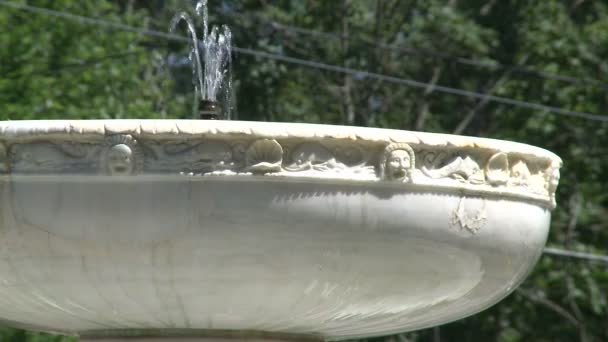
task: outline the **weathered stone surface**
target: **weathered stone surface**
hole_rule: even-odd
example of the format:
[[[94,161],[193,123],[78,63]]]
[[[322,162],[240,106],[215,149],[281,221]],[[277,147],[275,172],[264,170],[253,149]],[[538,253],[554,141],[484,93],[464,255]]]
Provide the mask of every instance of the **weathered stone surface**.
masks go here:
[[[68,121],[0,123],[0,172],[0,319],[26,327],[91,336],[104,331],[138,331],[171,329],[240,330],[337,338],[375,335],[436,325],[474,313],[501,299],[520,283],[539,257],[546,239],[561,160],[548,151],[516,143],[443,135],[334,126],[208,121]]]

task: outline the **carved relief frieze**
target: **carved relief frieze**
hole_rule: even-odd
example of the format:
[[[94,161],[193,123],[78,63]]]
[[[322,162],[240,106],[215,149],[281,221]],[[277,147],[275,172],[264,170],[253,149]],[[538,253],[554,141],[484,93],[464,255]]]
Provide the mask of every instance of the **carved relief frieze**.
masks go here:
[[[549,183],[557,181],[551,181],[553,172],[560,169],[537,160],[532,162],[526,160],[519,154],[513,155],[503,152],[456,150],[452,148],[446,149],[436,149],[419,150],[421,161],[420,166],[421,176],[426,178],[445,182],[450,180],[471,186],[511,189],[515,192],[535,194],[545,197],[550,196],[554,190]],[[419,181],[424,182],[424,178]]]
[[[315,142],[293,143],[286,141],[283,146],[285,159],[284,160],[284,165],[280,174],[284,176],[318,176],[326,178],[338,178],[342,177],[348,179],[372,179],[376,178],[375,166],[370,160],[373,154],[357,145],[333,142],[329,141],[324,143]]]
[[[334,155],[324,146],[315,142],[306,142],[308,143],[303,143],[295,147],[290,153],[289,160],[292,162],[286,166],[285,169],[292,172],[305,171],[311,170],[316,171],[327,171],[335,168],[339,165]]]
[[[233,151],[229,144],[220,140],[209,140],[201,142],[171,142],[167,143],[157,142],[151,143],[146,145],[145,150],[148,157],[146,158],[145,169],[149,172],[156,172],[160,173],[175,172],[201,174],[234,169],[236,165],[233,155]]]
[[[363,141],[344,139],[289,137],[276,138],[241,135],[235,138],[210,134],[198,137],[157,138],[153,136],[139,137],[129,134],[110,134],[97,139],[85,139],[75,142],[69,138],[0,144],[0,172],[31,174],[55,173],[59,174],[72,173],[97,174],[126,176],[139,174],[242,175],[304,177],[415,184],[485,192],[500,189],[501,193],[509,193],[554,201],[554,194],[559,178],[559,166],[547,159],[529,157],[523,154],[511,153],[488,148],[462,147],[448,145],[436,146],[419,143]]]
[[[83,144],[64,142],[56,142],[44,141],[42,142],[33,143],[13,144],[9,149],[9,156],[11,167],[11,172],[16,173],[36,174],[47,173],[91,173],[96,171],[99,166],[99,161],[95,157],[100,150],[100,146],[92,144]]]
[[[464,183],[477,184],[481,184],[485,182],[485,175],[478,162],[473,159],[472,157],[467,155],[468,156],[456,156],[448,157],[441,161],[438,161],[439,166],[431,166],[429,167],[425,165],[422,166],[422,172],[427,176],[433,179],[450,178]]]

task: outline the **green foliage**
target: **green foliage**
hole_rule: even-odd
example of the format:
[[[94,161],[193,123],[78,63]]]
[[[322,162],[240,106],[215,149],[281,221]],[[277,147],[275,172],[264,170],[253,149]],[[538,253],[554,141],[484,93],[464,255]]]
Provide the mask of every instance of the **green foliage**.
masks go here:
[[[608,4],[597,1],[526,1],[462,0],[458,1],[370,0],[311,1],[211,0],[211,23],[226,23],[231,27],[236,45],[268,52],[516,99],[602,115],[608,112]],[[546,148],[563,157],[564,165],[548,245],[608,255],[608,165],[608,124],[537,111],[444,94],[432,88],[417,89],[356,75],[345,75],[238,53],[233,60],[238,119],[360,125],[452,133],[462,123],[463,134],[524,142]],[[190,117],[192,91],[190,69],[160,64],[167,54],[186,57],[184,46],[137,34],[2,8],[0,12],[0,27],[9,28],[0,33],[0,119],[54,119]],[[440,341],[608,341],[608,269],[607,265],[544,255],[531,275],[514,294],[484,312],[439,328]],[[36,0],[27,4],[165,31],[171,15],[187,1],[112,1]],[[52,337],[8,329],[0,331],[0,341],[52,341]],[[431,329],[374,340],[436,341],[437,331]],[[577,82],[544,77],[523,69],[575,77]],[[330,35],[297,32],[272,23],[334,33]],[[462,58],[488,63],[486,67],[474,66]],[[519,66],[515,68],[491,67],[497,63]],[[472,113],[472,122],[463,125],[465,117]]]
[[[92,119],[136,117],[147,118],[162,117],[168,112],[168,108],[160,108],[158,104],[172,84],[160,71],[154,58],[158,55],[147,47],[146,37],[131,32],[111,31],[99,27],[47,16],[3,8],[0,12],[0,26],[8,29],[0,37],[0,118],[4,120],[17,119]],[[146,11],[121,9],[110,1],[80,2],[69,0],[43,1],[27,1],[31,5],[140,26],[145,20]]]
[[[76,342],[78,338],[57,335],[53,335],[44,333],[39,333],[9,328],[0,328],[0,341],[15,342]]]

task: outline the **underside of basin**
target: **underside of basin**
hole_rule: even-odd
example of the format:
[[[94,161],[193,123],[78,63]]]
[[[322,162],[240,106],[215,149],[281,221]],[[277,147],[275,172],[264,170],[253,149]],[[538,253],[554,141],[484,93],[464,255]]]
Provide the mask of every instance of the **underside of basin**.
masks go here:
[[[0,183],[0,318],[17,326],[80,335],[88,339],[128,336],[232,336],[237,333],[264,339],[320,338],[335,339],[407,331],[440,324],[478,312],[510,293],[524,278],[539,257],[547,235],[560,161],[554,154],[530,146],[492,140],[362,128],[267,123],[183,121],[6,122],[0,129],[5,172]]]

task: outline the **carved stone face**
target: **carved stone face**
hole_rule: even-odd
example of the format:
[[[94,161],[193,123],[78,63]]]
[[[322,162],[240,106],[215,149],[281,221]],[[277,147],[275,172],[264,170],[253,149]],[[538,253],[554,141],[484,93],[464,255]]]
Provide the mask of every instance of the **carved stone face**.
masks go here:
[[[134,168],[133,156],[133,152],[130,147],[125,144],[118,144],[113,146],[108,150],[107,155],[108,168],[111,174],[116,175],[127,175],[132,173]]]
[[[410,170],[412,167],[411,158],[409,154],[406,150],[399,149],[393,151],[390,153],[385,166],[386,172],[386,178],[390,180],[409,180],[410,174]]]

